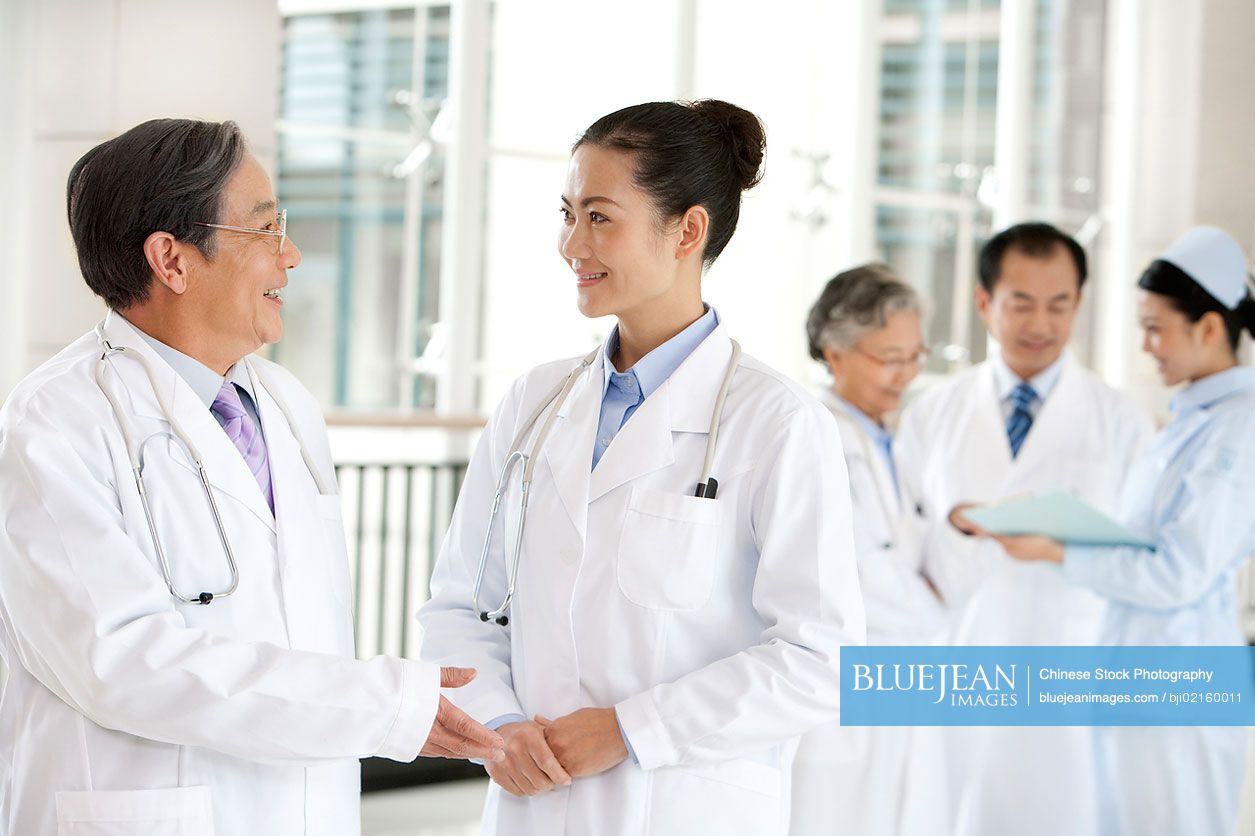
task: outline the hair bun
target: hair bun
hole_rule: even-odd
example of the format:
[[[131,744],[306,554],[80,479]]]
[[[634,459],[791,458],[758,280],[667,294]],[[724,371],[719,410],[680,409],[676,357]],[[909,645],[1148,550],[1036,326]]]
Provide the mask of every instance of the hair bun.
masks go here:
[[[1255,295],[1248,289],[1247,295],[1240,301],[1237,310],[1240,320],[1252,337],[1255,338]]]
[[[766,144],[765,129],[760,119],[749,111],[725,101],[713,99],[703,99],[691,103],[690,107],[697,113],[719,126],[729,145],[737,179],[742,190],[747,190],[755,186],[763,176],[762,166]]]

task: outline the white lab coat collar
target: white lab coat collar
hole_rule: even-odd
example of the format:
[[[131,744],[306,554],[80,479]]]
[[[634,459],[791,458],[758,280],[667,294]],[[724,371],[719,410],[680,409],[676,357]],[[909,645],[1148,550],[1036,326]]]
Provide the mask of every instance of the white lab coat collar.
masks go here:
[[[725,327],[721,323],[685,360],[661,387],[648,398],[616,435],[595,470],[590,473],[589,466],[601,402],[605,352],[601,349],[558,412],[559,418],[540,454],[550,469],[565,510],[580,535],[584,537],[588,504],[642,475],[668,466],[674,462],[672,432],[708,433],[713,410],[732,349]],[[700,474],[694,472],[694,485]]]
[[[150,382],[140,363],[116,357],[108,364],[114,375],[106,377],[116,386],[122,405],[129,404],[135,415],[170,424],[172,417],[192,440],[203,460],[210,483],[244,504],[273,531],[275,520],[256,480],[241,456],[216,420],[189,385],[160,356],[133,325],[111,311],[99,327],[112,346],[125,348],[144,357],[152,368],[155,384]],[[170,404],[172,415],[164,415],[154,387],[164,394]],[[181,453],[173,452],[173,459],[194,473],[196,468]],[[250,377],[250,386],[256,386],[246,357],[235,366]],[[264,425],[277,408],[272,406],[263,412],[261,403],[255,400]],[[152,432],[147,428],[136,426],[140,442]]]
[[[1027,381],[1041,402],[1045,402],[1057,384],[1064,368],[1068,364],[1069,353],[1066,347],[1058,359],[1049,366]],[[1024,381],[1012,371],[1006,363],[999,348],[996,348],[990,352],[989,362],[994,374],[1000,403],[1011,397],[1016,387]]]
[[[207,408],[212,407],[224,382],[229,381],[246,391],[256,406],[257,394],[251,377],[242,361],[232,364],[225,377],[219,374],[200,361],[170,346],[145,332],[121,314],[116,315],[128,323],[136,332],[189,386]]]
[[[973,426],[968,430],[980,438],[988,439],[990,457],[1010,474],[1035,467],[1040,457],[1053,455],[1054,451],[1068,448],[1067,435],[1076,431],[1067,420],[1055,420],[1056,413],[1067,413],[1082,396],[1080,370],[1066,350],[1057,362],[1040,374],[1047,375],[1053,371],[1055,379],[1049,383],[1048,391],[1051,396],[1042,403],[1018,455],[1012,458],[1002,411],[1002,396],[997,368],[1000,363],[1005,368],[1000,358],[991,357],[979,367],[980,372],[979,389],[981,401],[974,405]],[[1011,374],[1015,382],[1018,386],[1019,378]]]
[[[886,460],[878,448],[879,440],[868,432],[868,425],[874,425],[870,418],[839,396],[828,387],[823,387],[819,393],[819,399],[833,414],[837,420],[846,457],[858,456],[864,459],[874,479],[877,492],[877,505],[881,508],[884,518],[882,524],[884,530],[893,530],[902,509],[902,502]]]

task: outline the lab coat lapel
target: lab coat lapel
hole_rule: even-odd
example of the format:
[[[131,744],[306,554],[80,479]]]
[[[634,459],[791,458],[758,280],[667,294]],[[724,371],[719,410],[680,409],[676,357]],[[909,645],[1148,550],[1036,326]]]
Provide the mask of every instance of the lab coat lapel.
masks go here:
[[[1075,448],[1074,434],[1078,432],[1077,418],[1090,406],[1083,401],[1082,380],[1070,356],[1065,356],[1059,378],[1053,390],[1042,405],[1014,462],[1014,470],[1019,471],[1036,471],[1044,467],[1055,468],[1060,453]]]
[[[999,479],[990,483],[997,484],[1005,479],[1013,465],[1010,444],[1002,412],[996,377],[992,365],[987,361],[982,364],[976,384],[978,402],[974,405],[972,426],[965,434],[982,447],[982,455],[977,457],[976,461],[985,461],[992,472],[999,474]]]
[[[589,496],[590,503],[643,475],[675,464],[673,433],[684,432],[707,434],[716,399],[731,352],[731,342],[721,324],[687,357],[670,377],[642,404],[617,433],[592,473]],[[696,487],[700,468],[700,461],[692,474],[692,487]]]
[[[329,606],[334,598],[327,599],[329,579],[347,570],[347,564],[336,565],[336,555],[329,538],[338,537],[343,541],[343,531],[336,525],[330,530],[320,515],[318,487],[304,461],[299,443],[272,390],[265,386],[252,362],[244,361],[250,377],[264,434],[271,471],[277,533],[277,560],[282,586],[290,645],[295,649],[323,652],[339,647],[351,653],[351,630],[345,621],[347,617],[317,603],[325,600]],[[327,503],[339,503],[339,496],[325,497]]]
[[[318,491],[301,454],[301,450],[285,417],[271,393],[262,383],[252,364],[245,359],[246,368],[249,372],[269,461],[276,516],[279,520],[295,518],[297,510],[313,507]]]
[[[588,502],[593,502],[610,491],[642,475],[670,465],[674,462],[671,431],[670,384],[668,380],[646,400],[616,434],[591,475]]]
[[[980,366],[971,382],[970,402],[966,407],[963,415],[937,418],[955,423],[949,426],[947,434],[958,442],[955,459],[957,467],[952,477],[954,484],[948,502],[987,502],[1002,496],[1013,470],[1013,461],[1002,415],[995,376],[991,364],[987,361]]]
[[[550,473],[557,494],[570,521],[582,540],[586,530],[588,495],[593,442],[600,410],[604,352],[599,352],[596,360],[583,374],[558,412],[558,417],[539,454]],[[530,436],[522,442],[524,451],[528,449],[540,427],[548,415],[543,412]]]
[[[857,445],[858,454],[867,461],[867,465],[872,475],[876,492],[877,505],[881,510],[886,530],[894,530],[901,512],[901,502],[884,456],[877,447],[876,441],[865,432],[861,423],[846,404],[835,396],[830,389],[824,389],[822,400],[837,417],[843,445],[850,446]]]
[[[244,505],[271,530],[275,530],[274,518],[257,482],[241,455],[211,413],[178,374],[160,358],[129,323],[110,312],[105,322],[105,333],[112,345],[143,356],[152,368],[157,389],[164,393],[170,405],[172,416],[164,415],[155,390],[139,362],[122,355],[114,355],[110,363],[127,394],[120,398],[124,406],[129,401],[135,416],[159,421],[169,427],[172,418],[189,438],[204,462],[206,475],[211,485]],[[194,476],[197,470],[185,454],[175,449],[176,442],[167,442],[172,459]],[[152,430],[135,420],[138,443],[151,435]],[[148,454],[153,453],[153,445],[149,445]]]

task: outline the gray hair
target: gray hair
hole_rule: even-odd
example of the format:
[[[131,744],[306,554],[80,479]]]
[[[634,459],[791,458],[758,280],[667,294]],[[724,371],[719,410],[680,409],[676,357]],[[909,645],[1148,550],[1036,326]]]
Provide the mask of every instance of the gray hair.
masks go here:
[[[922,306],[917,293],[886,264],[870,263],[840,273],[830,280],[811,309],[806,324],[810,355],[817,360],[823,360],[823,349],[851,350],[863,335],[885,326],[890,315],[902,311],[922,312]]]

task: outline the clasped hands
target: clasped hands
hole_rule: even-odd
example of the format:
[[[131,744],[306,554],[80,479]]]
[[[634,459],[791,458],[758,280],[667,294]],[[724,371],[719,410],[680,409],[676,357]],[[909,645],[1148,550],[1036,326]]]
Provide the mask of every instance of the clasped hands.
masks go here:
[[[502,725],[497,731],[505,741],[505,758],[484,764],[490,777],[506,791],[518,797],[537,795],[559,786],[569,786],[572,779],[601,773],[624,761],[628,754],[613,708],[583,708],[553,721],[539,715],[530,720]]]

